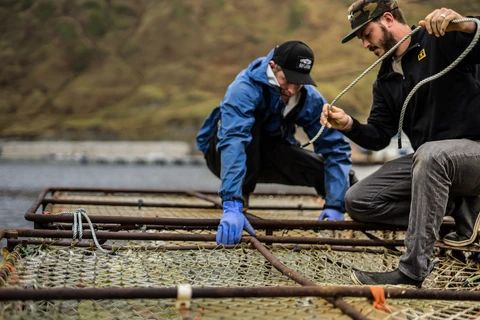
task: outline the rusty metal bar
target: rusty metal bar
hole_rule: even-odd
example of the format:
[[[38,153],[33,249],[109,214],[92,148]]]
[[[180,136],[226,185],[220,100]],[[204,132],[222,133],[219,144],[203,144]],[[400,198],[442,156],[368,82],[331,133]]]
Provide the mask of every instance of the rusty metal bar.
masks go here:
[[[27,213],[35,213],[42,203],[42,201],[45,197],[51,190],[50,188],[45,188],[47,189],[43,189],[37,197],[33,204],[32,205],[27,211]]]
[[[49,240],[27,239],[9,239],[8,242],[14,246],[19,245],[47,245],[73,247],[95,248],[94,244],[83,240],[82,241],[73,243],[72,240]],[[340,246],[322,245],[313,248],[309,246],[304,248],[300,245],[283,245],[279,248],[289,250],[329,250],[345,252],[364,253],[381,254],[386,253],[384,249],[361,248]],[[198,244],[196,245],[185,245],[177,246],[179,245],[159,246],[140,246],[144,250],[197,250],[201,249],[210,250],[219,248],[219,245],[204,245]],[[102,247],[111,251],[114,250],[129,250],[129,247],[113,246],[102,243]],[[221,247],[228,249],[237,247],[234,245],[227,245]],[[400,255],[400,253],[390,252],[393,255]]]
[[[246,240],[250,243],[280,272],[296,282],[304,286],[314,286],[317,284],[315,282],[305,277],[299,273],[291,269],[286,266],[276,257],[262,244],[256,239],[251,237]],[[342,298],[336,297],[326,297],[325,299],[330,303],[337,307],[344,313],[348,315],[353,319],[368,319],[352,306],[346,302]]]
[[[182,225],[188,226],[207,227],[218,226],[219,222],[219,219],[208,219],[186,218],[185,219],[173,218],[140,217],[130,216],[108,216],[88,215],[92,223],[100,223],[123,224],[133,225],[137,224],[166,225],[175,225],[173,226]],[[43,223],[59,222],[66,223],[73,223],[73,215],[66,214],[56,215],[37,214],[27,213],[25,215],[25,219],[31,221]]]
[[[12,288],[0,288],[0,301],[27,300],[43,300],[112,299],[156,299],[177,298],[177,287],[161,288],[63,288],[24,289]],[[301,287],[241,287],[231,288],[209,287],[192,287],[192,298],[249,298],[300,297],[310,296],[315,297],[359,297],[372,298],[369,286],[354,286],[350,287],[342,286],[305,286]],[[407,299],[469,301],[480,301],[480,291],[462,291],[431,289],[413,289],[384,287],[385,294],[388,299]]]
[[[117,193],[133,193],[156,194],[186,194],[192,191],[187,191],[180,189],[139,189],[117,188],[102,188],[68,187],[51,187],[47,189],[52,192],[60,191],[69,192],[94,192],[110,194]],[[312,193],[306,193],[302,192],[296,193],[274,192],[255,192],[255,195],[275,195],[280,196],[285,195],[308,196],[316,196]],[[193,191],[208,195],[217,195],[217,192],[201,191]]]
[[[99,231],[95,232],[97,239],[126,240],[160,240],[183,241],[215,241],[215,235],[203,234],[186,234],[164,233],[129,232],[112,232]],[[5,234],[5,238],[14,237],[34,237],[57,238],[72,238],[73,234],[72,231],[44,230],[43,229],[20,229],[16,230],[7,230]],[[91,239],[92,237],[90,231],[83,231],[83,239]]]
[[[329,238],[313,237],[309,238],[305,237],[289,237],[267,236],[257,236],[256,238],[262,242],[279,243],[311,244],[326,245],[354,246],[403,246],[404,244],[403,240],[380,240],[358,239],[349,239]]]
[[[57,199],[50,197],[45,197],[42,201],[42,205],[51,204],[60,204],[83,205],[96,205],[109,206],[140,207],[171,208],[173,207],[178,208],[203,208],[207,209],[220,208],[218,203],[202,204],[187,204],[163,202],[151,202],[153,201],[146,202],[141,199],[143,201],[129,201],[107,200],[92,200],[70,199]],[[321,207],[305,206],[299,209],[298,207],[290,207],[268,206],[253,206],[248,209],[261,210],[279,210],[279,209],[288,211],[299,210],[321,210]]]
[[[217,208],[222,208],[222,203],[215,198],[213,198],[203,193],[195,191],[187,191],[186,193],[197,198],[213,203]]]
[[[262,242],[279,243],[304,244],[330,245],[345,246],[375,247],[396,246],[403,246],[403,240],[379,240],[357,239],[318,238],[292,237],[261,236],[255,238]],[[98,239],[125,240],[154,240],[187,241],[215,241],[215,234],[187,234],[165,233],[126,232],[122,231],[118,232],[98,231],[95,233]],[[5,234],[5,238],[20,237],[36,237],[59,238],[72,238],[72,231],[36,229],[18,229],[16,230],[6,230]],[[480,252],[480,248],[474,246],[460,247],[451,247],[437,241],[435,246],[441,248],[472,252]],[[91,239],[91,231],[84,231],[83,237],[86,239]]]
[[[172,225],[167,226],[157,225],[133,224],[100,224],[92,223],[95,230],[115,231],[128,230],[130,231],[142,229],[153,230],[159,230],[163,231],[168,230],[180,230],[184,231],[189,230],[199,230],[198,226]],[[68,223],[52,223],[42,227],[41,229],[60,230],[72,230],[72,225]],[[200,228],[202,230],[216,230],[217,226],[208,226]],[[84,230],[89,229],[89,224],[82,224]]]
[[[58,199],[47,197],[42,200],[42,204],[60,204],[83,205],[93,205],[112,206],[135,207],[139,208],[148,207],[173,208],[171,207],[180,208],[208,209],[217,208],[215,204],[184,204],[176,203],[143,201],[143,199],[139,199],[140,201],[126,201],[104,200],[99,200],[63,199]]]
[[[376,240],[380,240],[382,239],[366,231],[362,231],[362,233],[368,237],[369,239]],[[400,253],[402,252],[395,247],[393,246],[385,246],[385,248],[393,252]]]
[[[15,239],[11,239],[7,240],[14,246],[19,245],[44,245],[59,246],[72,247],[89,248],[96,249],[94,243],[90,243],[82,240],[81,242],[72,243],[72,240],[46,240],[28,239],[30,240],[22,239],[23,240]],[[220,247],[217,245],[203,245],[200,244],[196,245],[185,245],[177,246],[179,245],[155,246],[141,246],[141,250],[152,251],[173,251],[202,250],[212,250]],[[107,250],[112,251],[130,250],[131,248],[128,247],[114,246],[103,244],[102,243],[102,247]],[[232,249],[236,247],[232,245],[230,246],[223,246],[222,249]]]
[[[255,248],[258,251],[278,270],[283,274],[298,283],[305,286],[312,286],[316,284],[314,282],[295,271],[291,269],[286,266],[277,258],[262,244],[256,238],[250,237],[246,239],[247,242],[252,244]]]
[[[407,230],[401,227],[375,224],[368,224],[352,221],[323,221],[301,220],[284,220],[256,219],[252,217],[250,220],[251,224],[256,228],[289,229],[287,228],[306,229],[333,230],[375,230],[396,231]],[[130,217],[120,216],[108,216],[88,215],[93,223],[133,224],[170,225],[180,225],[204,227],[204,226],[217,227],[219,223],[220,219],[177,218]],[[73,215],[64,214],[58,215],[32,214],[25,214],[25,218],[30,221],[43,222],[62,222],[73,223]]]
[[[319,238],[291,237],[261,236],[255,238],[262,242],[279,243],[312,244],[328,245],[351,246],[383,246],[390,245],[403,246],[403,241],[397,240],[375,240],[353,239]],[[125,240],[160,240],[183,241],[215,241],[215,234],[188,234],[166,233],[125,232],[123,231],[118,232],[96,231],[95,234],[98,239]],[[19,229],[12,232],[9,229],[4,236],[8,237],[12,235],[19,237],[35,237],[58,238],[72,238],[73,234],[72,231],[62,230],[26,229]],[[83,238],[87,239],[91,239],[91,231],[84,231]]]
[[[368,224],[352,221],[324,221],[302,220],[289,220],[259,219],[251,216],[250,221],[254,228],[285,229],[299,229],[338,230],[371,231],[375,230],[390,231],[405,231],[407,228],[398,226],[375,224]],[[178,218],[147,217],[123,216],[111,216],[89,215],[92,223],[100,223],[123,224],[133,225],[138,224],[160,225],[162,226],[173,225],[196,226],[200,229],[206,227],[218,227],[219,219]],[[73,215],[64,214],[58,215],[35,214],[28,211],[25,215],[25,220],[41,223],[61,222],[66,223],[73,223]],[[452,229],[455,225],[452,223],[443,223],[442,228]]]

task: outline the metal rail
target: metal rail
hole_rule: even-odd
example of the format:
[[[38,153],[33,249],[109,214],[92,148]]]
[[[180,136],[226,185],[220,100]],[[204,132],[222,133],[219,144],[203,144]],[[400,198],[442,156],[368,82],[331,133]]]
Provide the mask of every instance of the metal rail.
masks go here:
[[[381,247],[404,246],[403,240],[384,240],[354,239],[321,238],[293,237],[263,236],[258,236],[255,238],[262,242],[269,243],[311,244],[320,245],[352,246],[361,247]],[[96,235],[98,239],[125,240],[155,240],[172,241],[215,242],[215,234],[192,234],[160,233],[130,232],[121,231],[119,232],[97,231]],[[35,229],[18,229],[14,230],[6,230],[4,237],[8,239],[11,238],[16,239],[19,237],[25,237],[30,238],[34,237],[53,238],[73,238],[73,231]],[[435,246],[440,248],[471,252],[480,252],[480,247],[475,246],[459,247],[451,247],[437,241]],[[85,231],[83,235],[83,239],[92,239],[91,231]],[[242,241],[248,241],[248,237],[244,237]]]
[[[195,191],[148,190],[87,188],[47,188],[41,192],[34,204],[25,214],[25,219],[33,222],[44,227],[52,223],[73,223],[73,216],[65,214],[59,215],[49,215],[36,213],[40,207],[48,203],[57,204],[88,205],[117,205],[129,207],[171,207],[199,209],[205,209],[220,208],[220,203],[209,194]],[[370,231],[378,230],[391,231],[405,231],[406,227],[365,223],[350,221],[325,221],[278,219],[263,219],[249,214],[249,219],[254,228],[260,229],[265,228],[273,230],[286,229],[343,230]],[[211,202],[212,204],[193,205],[187,204],[175,204],[163,202],[135,201],[116,201],[104,200],[100,201],[88,200],[76,200],[54,199],[45,195],[58,191],[75,192],[98,192],[108,194],[117,193],[126,194],[130,193],[141,194],[153,194],[157,193],[168,194],[181,194],[191,196]],[[210,229],[218,227],[219,219],[178,218],[121,216],[104,216],[92,214],[88,216],[94,224],[108,224],[134,226],[139,225],[162,226],[160,227],[175,226],[197,227],[199,229]],[[320,210],[320,207],[310,206],[293,206],[285,207],[263,206],[250,207],[250,210],[272,210],[276,209],[287,210]],[[454,222],[447,222],[442,225],[441,234],[445,233],[454,228]],[[258,195],[272,195],[264,193],[258,193]]]
[[[27,300],[50,300],[105,299],[154,299],[177,298],[177,287],[163,288],[63,288],[26,289],[8,288],[0,288],[0,301]],[[342,286],[310,286],[296,287],[287,286],[283,287],[240,287],[232,288],[210,287],[192,287],[192,298],[256,298],[263,297],[267,298],[282,297],[359,297],[372,298],[370,287],[366,286],[354,286],[350,287]],[[480,301],[480,291],[461,291],[430,289],[413,289],[384,287],[385,295],[388,299],[411,299],[434,300]]]

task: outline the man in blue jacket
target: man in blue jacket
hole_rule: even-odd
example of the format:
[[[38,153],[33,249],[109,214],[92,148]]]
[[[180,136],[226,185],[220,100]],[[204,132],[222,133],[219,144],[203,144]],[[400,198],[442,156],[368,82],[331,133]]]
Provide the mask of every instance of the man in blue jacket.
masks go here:
[[[315,187],[318,194],[325,197],[325,208],[319,219],[342,220],[344,213],[344,197],[348,187],[351,165],[349,145],[338,131],[331,129],[326,130],[314,144],[315,153],[302,149],[294,136],[296,126],[302,127],[310,139],[320,130],[320,113],[325,100],[314,87],[315,84],[310,75],[314,62],[313,51],[302,41],[288,41],[273,49],[264,57],[257,58],[245,69],[241,71],[230,85],[219,107],[215,108],[208,117],[197,135],[197,147],[204,153],[208,168],[221,179],[220,195],[223,202],[223,212],[216,238],[218,244],[234,244],[240,241],[243,229],[254,235],[254,231],[243,213],[244,200],[253,192],[257,182],[274,183]]]

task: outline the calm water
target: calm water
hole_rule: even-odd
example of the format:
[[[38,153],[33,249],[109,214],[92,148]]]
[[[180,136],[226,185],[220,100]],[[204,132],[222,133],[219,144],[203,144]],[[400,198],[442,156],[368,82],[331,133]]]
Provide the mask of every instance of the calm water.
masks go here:
[[[104,164],[87,164],[56,162],[0,162],[0,228],[33,227],[32,223],[25,221],[23,217],[25,213],[35,200],[42,189],[49,187],[88,187],[111,188],[147,189],[178,190],[193,190],[217,191],[219,180],[203,165],[170,166],[148,165]],[[265,192],[284,191],[313,192],[312,188],[296,187],[289,187],[272,184],[259,184],[256,190]],[[360,179],[374,171],[378,166],[354,167]]]

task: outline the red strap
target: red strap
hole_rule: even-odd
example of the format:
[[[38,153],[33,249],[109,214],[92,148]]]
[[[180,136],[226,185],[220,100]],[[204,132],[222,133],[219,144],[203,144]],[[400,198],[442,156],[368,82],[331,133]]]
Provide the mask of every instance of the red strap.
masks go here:
[[[384,311],[388,313],[391,313],[391,309],[389,307],[386,302],[385,291],[383,286],[369,286],[370,289],[373,297],[373,305],[376,309]]]

